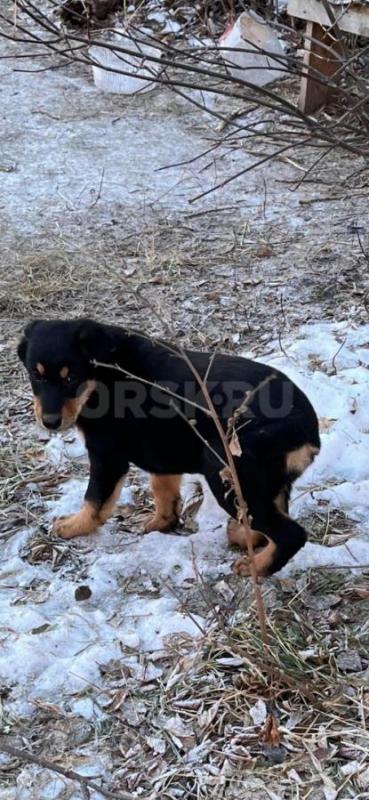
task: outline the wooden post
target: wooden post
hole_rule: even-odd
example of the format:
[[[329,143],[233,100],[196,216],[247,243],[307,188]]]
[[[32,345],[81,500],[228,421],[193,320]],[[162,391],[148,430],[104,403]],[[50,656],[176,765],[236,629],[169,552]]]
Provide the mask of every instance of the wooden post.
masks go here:
[[[309,114],[313,112],[322,106],[327,104],[334,90],[330,86],[319,83],[314,80],[314,75],[309,74],[309,69],[317,70],[321,74],[322,80],[328,79],[335,73],[339,66],[339,61],[334,56],[334,51],[340,49],[340,43],[317,22],[308,21],[306,27],[305,51],[304,56],[304,75],[301,80],[299,103],[298,103],[300,111]],[[329,51],[324,47],[320,46],[320,43],[332,49]]]

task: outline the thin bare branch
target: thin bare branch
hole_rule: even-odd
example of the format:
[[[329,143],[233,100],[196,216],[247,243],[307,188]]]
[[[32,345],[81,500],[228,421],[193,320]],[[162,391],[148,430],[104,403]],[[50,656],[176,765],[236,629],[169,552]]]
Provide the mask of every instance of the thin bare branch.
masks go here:
[[[33,764],[58,774],[74,782],[78,783],[82,791],[85,790],[85,797],[87,797],[86,793],[86,789],[91,789],[109,800],[132,800],[132,793],[117,791],[110,791],[96,783],[89,778],[81,775],[73,770],[62,767],[48,760],[41,756],[37,756],[25,750],[20,749],[7,744],[2,736],[0,743],[0,751],[20,760],[27,763]],[[142,794],[143,800],[145,800],[145,796]]]

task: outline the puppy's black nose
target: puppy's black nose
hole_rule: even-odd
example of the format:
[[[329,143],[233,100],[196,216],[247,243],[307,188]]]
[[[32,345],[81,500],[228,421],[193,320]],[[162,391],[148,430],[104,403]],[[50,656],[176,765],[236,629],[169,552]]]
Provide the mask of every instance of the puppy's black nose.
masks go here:
[[[62,419],[61,415],[58,413],[45,413],[42,417],[43,424],[46,428],[54,430],[58,429],[61,425]]]

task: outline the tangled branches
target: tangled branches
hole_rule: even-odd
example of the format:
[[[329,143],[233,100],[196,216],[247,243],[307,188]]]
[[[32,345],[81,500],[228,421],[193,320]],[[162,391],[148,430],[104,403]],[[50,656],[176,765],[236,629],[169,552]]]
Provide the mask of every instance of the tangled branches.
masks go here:
[[[286,50],[279,56],[252,43],[244,52],[258,52],[271,59],[278,83],[259,86],[254,84],[252,66],[243,71],[231,69],[231,50],[214,41],[204,46],[189,45],[186,35],[167,37],[158,32],[143,33],[136,11],[119,19],[121,35],[117,35],[117,29],[88,24],[81,27],[81,10],[69,9],[76,22],[71,27],[62,21],[60,0],[46,0],[42,5],[32,0],[14,0],[14,15],[0,12],[0,35],[15,42],[17,46],[16,57],[27,62],[22,69],[32,72],[32,57],[45,55],[45,69],[54,69],[64,65],[83,64],[123,76],[131,75],[129,60],[133,49],[144,56],[141,76],[151,82],[165,86],[220,120],[222,132],[210,149],[233,147],[246,149],[258,155],[254,162],[228,178],[229,182],[262,163],[302,147],[312,149],[316,154],[308,174],[329,153],[335,150],[363,157],[365,171],[369,154],[368,135],[367,92],[365,66],[369,45],[360,47],[358,38],[348,46],[333,17],[326,42],[319,45],[334,66],[328,79],[314,66],[305,67],[301,60],[302,48],[308,49],[313,39],[305,36],[303,45],[301,35],[294,28],[274,22],[275,29],[294,49],[293,56]],[[297,80],[308,73],[309,79],[334,91],[336,99],[332,111],[308,115],[300,110],[291,91],[291,85],[296,87]],[[238,112],[227,117],[208,98],[234,98],[240,105]],[[323,0],[324,7],[328,6],[327,0]]]

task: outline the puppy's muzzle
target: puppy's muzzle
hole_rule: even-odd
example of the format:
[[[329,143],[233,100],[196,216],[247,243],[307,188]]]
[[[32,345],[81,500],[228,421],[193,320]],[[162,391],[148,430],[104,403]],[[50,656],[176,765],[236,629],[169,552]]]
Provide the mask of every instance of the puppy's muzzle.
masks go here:
[[[43,424],[46,428],[51,430],[55,430],[59,429],[62,423],[62,418],[61,414],[57,413],[46,413],[42,415],[42,420]]]

